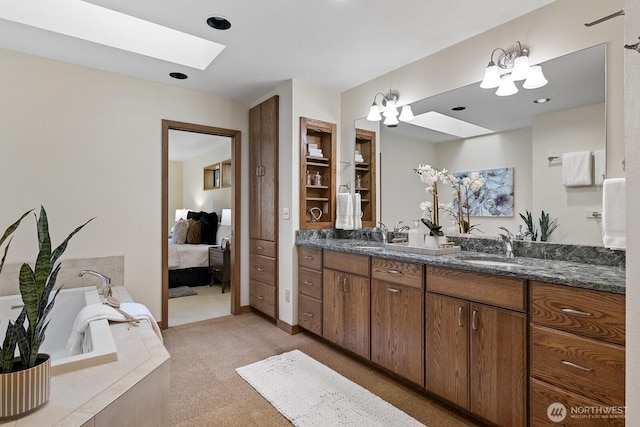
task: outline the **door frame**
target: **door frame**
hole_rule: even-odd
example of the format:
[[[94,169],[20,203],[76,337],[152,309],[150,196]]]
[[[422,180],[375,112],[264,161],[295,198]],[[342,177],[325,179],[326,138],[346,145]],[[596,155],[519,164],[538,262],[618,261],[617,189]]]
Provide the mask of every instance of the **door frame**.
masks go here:
[[[162,281],[162,309],[160,327],[165,330],[168,326],[168,202],[168,164],[169,130],[178,130],[227,137],[231,139],[231,158],[233,171],[231,185],[232,232],[231,237],[231,314],[240,314],[240,268],[241,260],[240,256],[241,228],[241,135],[241,131],[162,119],[162,198],[161,233],[162,269],[161,273]]]

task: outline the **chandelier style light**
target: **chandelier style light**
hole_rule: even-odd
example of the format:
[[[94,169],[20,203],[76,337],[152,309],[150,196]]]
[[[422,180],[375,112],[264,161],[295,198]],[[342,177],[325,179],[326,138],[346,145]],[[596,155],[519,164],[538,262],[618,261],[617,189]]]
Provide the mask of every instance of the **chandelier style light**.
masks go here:
[[[529,50],[523,47],[518,40],[514,45],[512,50],[508,52],[501,48],[497,48],[493,50],[488,65],[485,70],[484,78],[480,85],[481,88],[488,89],[498,88],[495,92],[497,96],[506,96],[513,95],[519,91],[514,82],[524,80],[522,87],[525,89],[536,89],[545,86],[548,82],[542,71],[542,67],[538,65],[530,66],[528,56]],[[501,54],[496,63],[494,61],[494,54],[500,50]],[[501,70],[506,70],[506,73],[501,73]]]
[[[398,98],[398,94],[393,93],[391,89],[387,95],[380,92],[376,94],[366,119],[370,121],[380,121],[384,118],[383,124],[393,128],[398,125],[399,121],[407,122],[413,120],[414,116],[410,105],[406,105],[402,106],[401,112],[398,112],[397,102]],[[382,97],[380,104],[377,103],[378,94]]]

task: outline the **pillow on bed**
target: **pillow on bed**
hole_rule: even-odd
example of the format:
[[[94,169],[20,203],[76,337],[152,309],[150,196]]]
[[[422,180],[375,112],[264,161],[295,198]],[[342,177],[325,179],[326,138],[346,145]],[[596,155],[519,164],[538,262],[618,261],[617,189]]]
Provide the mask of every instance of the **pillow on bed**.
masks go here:
[[[186,236],[186,244],[201,244],[201,222],[191,219],[188,220],[189,225],[188,230]]]
[[[206,213],[202,212],[200,217],[201,229],[201,242],[208,244],[215,244],[216,240],[216,234],[218,223],[218,215],[214,212],[210,213]]]
[[[185,244],[188,231],[189,227],[189,222],[186,220],[179,220],[175,227],[172,238],[173,243],[178,244]]]
[[[188,211],[187,215],[187,219],[192,219],[198,221],[199,221],[203,214],[207,214],[205,212],[201,211],[202,212]]]

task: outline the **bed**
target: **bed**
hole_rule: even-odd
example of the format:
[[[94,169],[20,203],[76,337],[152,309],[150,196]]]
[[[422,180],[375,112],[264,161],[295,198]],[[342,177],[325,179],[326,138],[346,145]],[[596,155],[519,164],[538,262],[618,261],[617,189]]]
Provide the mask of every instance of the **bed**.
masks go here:
[[[209,262],[209,247],[220,246],[222,239],[230,234],[231,226],[218,224],[218,215],[214,213],[194,212],[190,211],[186,220],[178,221],[168,244],[168,263],[169,287],[209,285],[210,281]]]

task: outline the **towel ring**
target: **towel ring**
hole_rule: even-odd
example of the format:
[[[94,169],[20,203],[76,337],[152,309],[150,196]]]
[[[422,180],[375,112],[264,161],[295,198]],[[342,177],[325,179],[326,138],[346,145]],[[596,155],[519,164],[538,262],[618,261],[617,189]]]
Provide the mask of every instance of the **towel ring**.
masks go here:
[[[310,214],[312,223],[313,222],[318,222],[322,216],[322,211],[320,208],[316,207],[311,207],[306,211]]]

